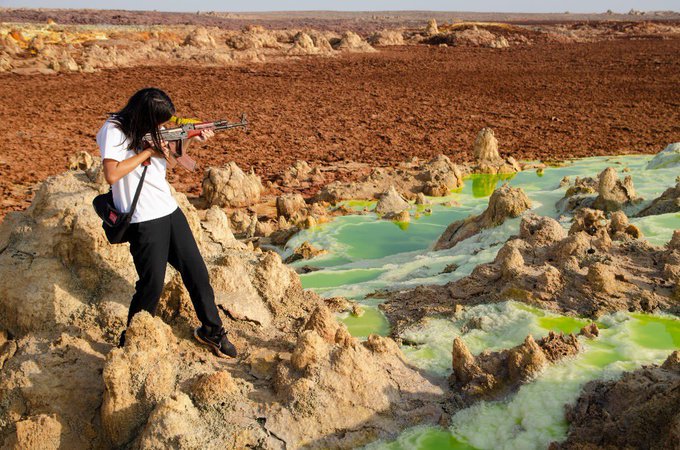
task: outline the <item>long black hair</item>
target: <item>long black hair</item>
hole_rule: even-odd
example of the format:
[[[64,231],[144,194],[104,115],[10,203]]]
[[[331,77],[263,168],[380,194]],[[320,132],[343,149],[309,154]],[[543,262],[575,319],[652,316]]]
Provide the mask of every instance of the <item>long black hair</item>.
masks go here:
[[[161,90],[156,88],[146,88],[138,91],[131,96],[124,108],[117,112],[111,114],[111,120],[118,126],[128,139],[130,149],[135,151],[142,147],[143,139],[146,134],[150,134],[154,148],[161,150],[161,140],[158,126],[169,120],[175,113],[175,108],[169,96]]]

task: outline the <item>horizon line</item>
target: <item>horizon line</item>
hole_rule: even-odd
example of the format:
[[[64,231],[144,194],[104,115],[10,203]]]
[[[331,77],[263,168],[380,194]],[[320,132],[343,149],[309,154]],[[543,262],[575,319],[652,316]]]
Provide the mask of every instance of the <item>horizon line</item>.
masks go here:
[[[64,7],[66,8],[54,7],[7,6],[0,6],[0,11],[13,9],[26,10],[47,11],[51,10],[74,11],[100,11],[158,12],[161,13],[205,13],[209,12],[222,13],[245,14],[288,13],[403,13],[428,13],[491,14],[520,14],[541,15],[550,14],[563,15],[568,14],[575,15],[579,14],[590,15],[607,15],[609,11],[613,14],[622,15],[628,15],[629,11],[634,10],[649,14],[662,12],[680,14],[680,11],[670,10],[637,10],[633,7],[627,12],[622,12],[611,10],[601,11],[570,11],[572,10],[535,12],[523,11],[474,11],[429,9],[423,10],[405,9],[383,10],[360,10],[322,9],[300,10],[263,10],[241,11],[208,9],[210,10],[170,10],[148,9],[132,9],[110,8],[105,7],[97,8],[86,7],[80,8]]]

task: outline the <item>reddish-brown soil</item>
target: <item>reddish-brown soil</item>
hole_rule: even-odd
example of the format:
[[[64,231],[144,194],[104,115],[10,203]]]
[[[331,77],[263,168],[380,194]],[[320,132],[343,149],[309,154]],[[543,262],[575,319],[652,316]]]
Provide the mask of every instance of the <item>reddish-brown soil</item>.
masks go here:
[[[353,160],[386,166],[415,156],[429,157],[443,152],[457,162],[469,161],[475,135],[484,125],[494,128],[503,153],[523,159],[555,159],[597,155],[660,151],[667,143],[680,140],[680,39],[647,41],[624,40],[584,44],[543,44],[506,50],[409,46],[332,58],[310,57],[295,62],[256,64],[243,67],[205,68],[155,67],[104,71],[99,73],[26,76],[0,75],[0,118],[3,147],[0,157],[0,213],[23,208],[30,202],[32,185],[50,175],[65,170],[68,156],[82,149],[98,154],[94,137],[107,112],[118,109],[136,89],[154,84],[170,93],[181,116],[236,119],[239,113],[247,112],[251,125],[248,132],[225,132],[203,146],[192,149],[203,167],[232,160],[270,180],[297,159],[327,162]],[[191,174],[178,169],[170,178],[175,186],[194,196],[200,193],[202,170]]]

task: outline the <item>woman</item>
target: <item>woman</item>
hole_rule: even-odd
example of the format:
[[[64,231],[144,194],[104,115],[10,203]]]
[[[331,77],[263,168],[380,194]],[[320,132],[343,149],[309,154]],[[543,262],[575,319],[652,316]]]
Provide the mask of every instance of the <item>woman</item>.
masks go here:
[[[166,160],[161,152],[168,151],[167,143],[161,140],[159,130],[175,113],[174,105],[166,93],[156,88],[146,88],[134,94],[123,109],[111,115],[98,132],[97,139],[102,159],[105,179],[112,186],[115,208],[128,213],[144,167],[148,167],[139,198],[128,231],[130,249],[138,276],[127,319],[128,327],[135,313],[143,310],[154,314],[162,292],[167,262],[171,264],[180,274],[189,293],[198,318],[202,325],[194,330],[194,335],[198,341],[210,347],[216,355],[235,357],[238,352],[228,339],[217,310],[207,269],[186,219],[172,196],[166,177]],[[198,140],[204,141],[213,136],[213,131],[204,131]],[[152,140],[151,145],[145,144],[143,137],[150,133]],[[120,346],[124,345],[125,337],[124,331],[120,339]]]

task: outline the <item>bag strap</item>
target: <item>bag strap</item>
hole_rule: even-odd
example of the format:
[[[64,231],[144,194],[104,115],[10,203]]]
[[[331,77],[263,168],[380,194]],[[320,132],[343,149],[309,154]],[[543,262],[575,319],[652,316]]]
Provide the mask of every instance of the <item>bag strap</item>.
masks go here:
[[[145,166],[137,188],[135,194],[131,207],[129,215],[130,213],[131,217],[134,213],[141,191],[142,187],[148,167],[148,166],[149,165]]]

